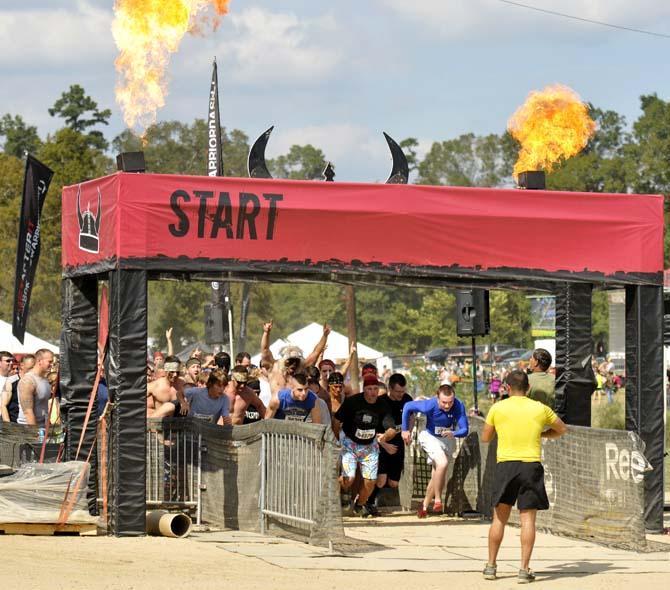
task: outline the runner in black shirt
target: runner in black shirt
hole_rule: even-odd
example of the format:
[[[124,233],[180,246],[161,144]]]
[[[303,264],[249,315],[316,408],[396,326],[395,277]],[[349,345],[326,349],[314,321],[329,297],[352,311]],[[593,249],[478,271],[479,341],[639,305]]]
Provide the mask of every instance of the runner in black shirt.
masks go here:
[[[402,374],[396,373],[389,377],[388,395],[380,397],[380,400],[386,399],[390,407],[397,432],[396,436],[388,443],[380,443],[379,467],[376,486],[367,502],[368,511],[376,515],[378,511],[375,503],[378,491],[387,485],[391,488],[397,488],[404,466],[404,443],[401,435],[402,411],[405,404],[412,401],[412,397],[406,393],[406,379]]]
[[[360,463],[363,484],[354,506],[354,513],[367,517],[371,514],[364,505],[374,488],[377,477],[379,454],[379,442],[386,443],[396,436],[395,423],[387,400],[378,398],[379,383],[376,376],[367,375],[364,380],[363,393],[346,398],[335,414],[335,434],[343,433],[340,438],[343,446],[342,453],[342,467],[343,471],[341,482],[343,489],[349,489],[354,480],[357,467]]]

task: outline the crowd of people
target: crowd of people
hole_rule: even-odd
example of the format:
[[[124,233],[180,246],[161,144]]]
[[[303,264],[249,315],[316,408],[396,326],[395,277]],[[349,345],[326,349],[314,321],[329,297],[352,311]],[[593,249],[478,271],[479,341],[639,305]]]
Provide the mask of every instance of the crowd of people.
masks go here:
[[[306,357],[296,346],[286,346],[276,359],[268,346],[273,325],[271,321],[263,325],[260,365],[253,367],[249,353],[240,351],[233,361],[228,353],[205,354],[196,348],[184,364],[169,350],[167,356],[157,353],[147,367],[146,415],[150,418],[187,416],[222,426],[247,424],[270,418],[321,424],[331,429],[341,445],[341,489],[349,497],[351,513],[365,517],[378,515],[376,497],[383,487],[397,488],[403,473],[405,446],[411,444],[416,414],[425,416],[425,427],[416,437],[431,467],[431,477],[416,516],[426,518],[430,512],[440,514],[449,461],[455,456],[455,440],[469,435],[468,413],[462,400],[458,400],[450,375],[442,374],[442,381],[433,396],[412,398],[408,393],[405,375],[385,370],[381,379],[376,366],[368,362],[360,368],[361,392],[353,390],[350,375],[355,348],[340,368],[333,359],[324,358],[330,328],[325,324],[320,340]],[[495,374],[488,387],[495,402],[489,411],[480,437],[484,443],[498,436],[496,471],[494,477],[494,516],[489,535],[489,560],[483,573],[486,579],[496,579],[496,557],[512,507],[516,504],[520,512],[522,557],[519,582],[533,581],[529,563],[534,541],[536,511],[548,508],[541,457],[541,438],[559,438],[567,428],[551,409],[554,392],[551,354],[542,348],[534,350],[527,370],[511,369],[494,385]],[[59,422],[56,359],[52,352],[43,348],[18,360],[7,351],[0,351],[0,382],[2,419],[28,425],[55,425]],[[99,413],[104,413],[109,402],[104,380],[98,398]]]
[[[52,439],[61,435],[58,390],[58,371],[55,354],[47,349],[39,349],[33,354],[22,354],[19,359],[7,351],[0,351],[0,408],[3,421],[36,426],[40,428],[51,428]]]

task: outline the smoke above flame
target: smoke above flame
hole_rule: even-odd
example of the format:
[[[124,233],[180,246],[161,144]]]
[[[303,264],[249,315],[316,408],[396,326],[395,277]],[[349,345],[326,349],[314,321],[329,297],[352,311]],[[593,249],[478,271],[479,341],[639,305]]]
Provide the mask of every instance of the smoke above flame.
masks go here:
[[[227,13],[229,0],[115,0],[112,33],[119,52],[115,65],[119,77],[116,89],[116,100],[122,110],[124,121],[129,128],[139,128],[144,129],[155,122],[157,110],[164,106],[167,93],[166,71],[171,54],[177,51],[181,41],[187,32],[198,33],[209,27],[216,29],[222,16]],[[211,8],[215,9],[213,15],[206,11]]]
[[[579,153],[586,145],[595,132],[596,124],[588,114],[588,105],[584,103],[576,92],[565,86],[556,84],[541,90],[531,92],[525,102],[512,116],[508,122],[508,130],[521,146],[518,159],[514,167],[513,173],[515,180],[520,172],[543,170],[550,172],[556,164]]]

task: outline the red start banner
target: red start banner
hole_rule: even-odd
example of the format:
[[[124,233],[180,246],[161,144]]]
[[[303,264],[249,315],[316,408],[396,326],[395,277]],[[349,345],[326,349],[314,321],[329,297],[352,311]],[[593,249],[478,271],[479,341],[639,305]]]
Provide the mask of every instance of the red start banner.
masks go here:
[[[455,269],[491,274],[502,268],[508,277],[516,270],[525,275],[549,276],[555,273],[570,273],[578,276],[635,277],[637,282],[661,285],[663,265],[663,196],[470,188],[228,178],[118,173],[63,189],[62,214],[63,271],[70,275],[121,267],[196,271],[209,261],[244,269],[246,264],[272,269],[274,264],[356,268],[360,271],[405,268],[416,274],[421,268],[433,276],[454,274]]]

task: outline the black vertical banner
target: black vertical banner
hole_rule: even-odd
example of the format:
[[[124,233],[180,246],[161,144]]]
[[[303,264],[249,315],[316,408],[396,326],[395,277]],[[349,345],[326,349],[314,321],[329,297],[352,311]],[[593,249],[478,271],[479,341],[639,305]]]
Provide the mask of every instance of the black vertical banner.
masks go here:
[[[208,139],[207,172],[208,176],[223,176],[223,167],[222,144],[219,107],[218,90],[218,84],[217,63],[214,59],[209,100],[208,123]]]
[[[43,204],[54,172],[33,157],[28,154],[25,172],[16,261],[15,287],[12,330],[14,336],[23,344],[29,309],[30,298],[33,286],[40,253],[40,220]]]
[[[223,167],[222,142],[220,120],[218,83],[218,73],[216,59],[214,59],[209,99],[208,126],[207,171],[208,176],[223,176],[224,172]],[[222,321],[224,325],[228,322],[229,341],[231,345],[230,355],[233,356],[232,344],[233,328],[231,324],[232,312],[228,315],[228,311],[231,307],[229,283],[221,283],[221,290],[212,283],[212,295],[214,303],[225,303],[225,307],[216,307],[214,313],[225,313]],[[227,343],[218,343],[222,346]]]

